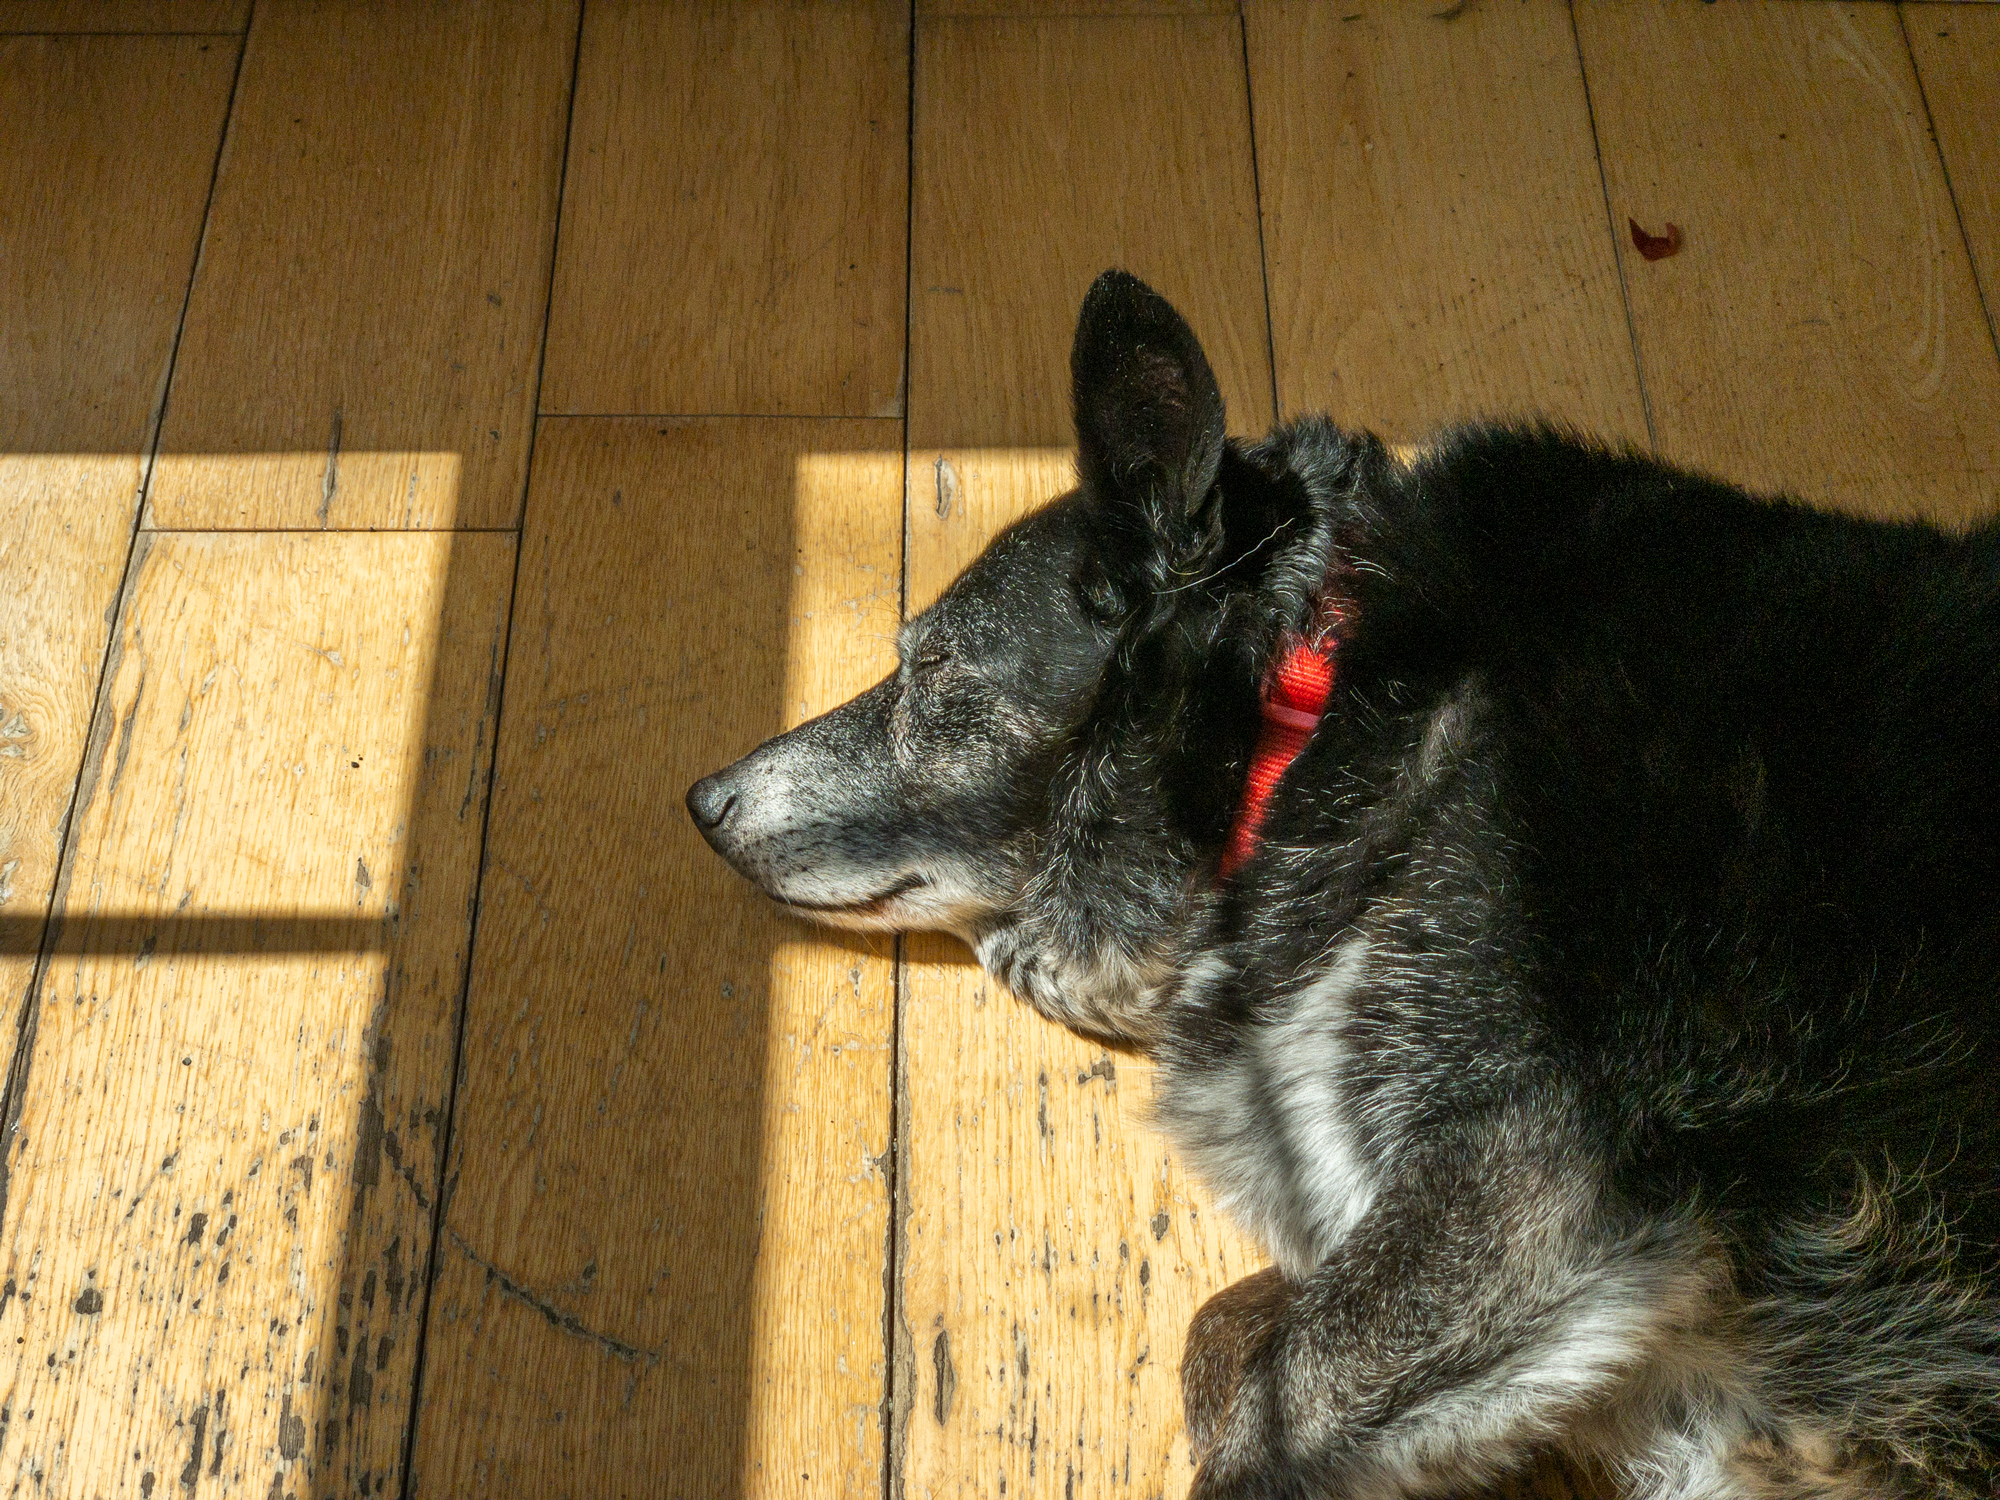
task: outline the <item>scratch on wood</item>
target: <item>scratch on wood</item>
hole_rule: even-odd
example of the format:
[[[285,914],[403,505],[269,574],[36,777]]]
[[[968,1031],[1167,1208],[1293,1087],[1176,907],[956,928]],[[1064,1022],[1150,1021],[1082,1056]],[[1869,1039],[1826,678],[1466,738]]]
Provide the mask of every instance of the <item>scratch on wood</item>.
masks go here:
[[[191,1418],[192,1440],[190,1456],[179,1476],[179,1482],[183,1489],[192,1493],[200,1477],[202,1453],[209,1414],[208,1406],[204,1405],[196,1410]]]
[[[223,1424],[224,1413],[225,1393],[219,1389],[216,1393],[214,1410],[215,1426],[213,1445],[213,1456],[209,1471],[211,1476],[219,1476],[225,1444],[226,1431]]]
[[[464,823],[482,779],[482,766],[485,759],[485,739],[489,725],[496,723],[503,675],[499,659],[504,631],[504,623],[498,626],[491,642],[485,710],[476,725],[475,743],[469,760],[467,785],[457,814],[459,821]]]
[[[388,1308],[393,1312],[403,1297],[405,1282],[401,1253],[401,1236],[397,1235],[383,1253],[385,1268],[384,1282],[388,1297]],[[412,1287],[412,1299],[416,1290]]]
[[[330,508],[337,491],[337,467],[341,443],[343,419],[341,409],[336,407],[333,414],[326,464],[322,482],[322,499],[317,511],[318,522],[323,530],[327,525]]]
[[[948,519],[958,498],[960,486],[955,470],[946,457],[941,455],[935,460],[934,471],[936,498],[936,513],[940,519]]]
[[[170,1175],[177,1163],[181,1152],[177,1150],[163,1159],[155,1174],[135,1193],[131,1202],[128,1206],[125,1218],[128,1222],[133,1216],[150,1187],[162,1176]]]
[[[455,1230],[447,1228],[446,1233],[467,1259],[486,1272],[489,1284],[496,1286],[503,1294],[538,1313],[552,1326],[592,1343],[621,1361],[649,1366],[657,1365],[663,1356],[658,1352],[640,1348],[590,1328],[572,1314],[550,1304],[475,1252],[466,1240]]]
[[[152,534],[141,530],[122,586],[107,612],[107,625],[110,629],[109,644],[100,686],[100,712],[94,713],[90,737],[79,776],[79,790],[69,822],[70,827],[78,826],[91,805],[99,782],[115,716],[108,708],[109,689],[121,670],[125,646],[124,634],[117,627],[121,612],[143,569],[152,547]],[[60,914],[62,907],[59,893],[53,909]]]
[[[303,1451],[305,1440],[305,1424],[303,1419],[293,1408],[293,1397],[288,1392],[283,1398],[277,1437],[279,1451],[282,1458],[288,1462],[296,1460]]]
[[[365,1411],[372,1403],[372,1374],[369,1369],[367,1339],[363,1337],[355,1341],[347,1386],[348,1402],[348,1422],[352,1425],[357,1409]]]
[[[933,1362],[936,1381],[934,1409],[935,1419],[940,1426],[945,1424],[955,1393],[957,1378],[951,1355],[949,1332],[943,1329],[937,1334],[933,1347]]]
[[[1110,1056],[1107,1054],[1094,1061],[1086,1071],[1078,1074],[1077,1081],[1079,1085],[1083,1085],[1094,1079],[1102,1079],[1106,1084],[1108,1089],[1116,1089],[1116,1073],[1115,1064]]]
[[[127,763],[134,733],[137,711],[141,703],[146,682],[146,669],[142,662],[139,680],[131,704],[120,723],[118,746],[115,754],[113,770],[106,797],[113,797]]]

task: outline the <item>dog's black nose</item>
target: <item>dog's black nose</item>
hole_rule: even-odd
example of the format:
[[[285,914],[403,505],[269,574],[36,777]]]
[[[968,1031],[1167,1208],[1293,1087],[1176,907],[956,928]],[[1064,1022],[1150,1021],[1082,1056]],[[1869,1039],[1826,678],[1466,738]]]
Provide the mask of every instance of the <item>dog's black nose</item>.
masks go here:
[[[704,833],[712,833],[726,820],[737,803],[737,793],[729,784],[725,773],[715,773],[696,782],[687,793],[686,805],[692,819]]]

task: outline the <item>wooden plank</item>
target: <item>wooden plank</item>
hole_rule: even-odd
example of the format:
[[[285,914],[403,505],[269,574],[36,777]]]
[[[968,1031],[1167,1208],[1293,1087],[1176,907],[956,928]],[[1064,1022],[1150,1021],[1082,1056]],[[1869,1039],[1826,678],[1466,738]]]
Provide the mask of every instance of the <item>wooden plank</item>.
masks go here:
[[[1568,7],[1550,0],[1488,8],[1357,4],[1253,4],[1246,16],[1278,388],[1287,410],[1330,410],[1341,420],[1405,441],[1467,416],[1548,414],[1609,437],[1644,443],[1647,431]]]
[[[454,0],[422,8],[386,0],[328,7],[297,0],[271,0],[257,7],[150,492],[151,523],[162,528],[402,528],[513,526],[524,489],[574,47],[577,0]]]
[[[1946,4],[1916,4],[1903,7],[1904,25],[1923,88],[1955,203],[1983,295],[1989,324],[2000,314],[2000,9]]]
[[[902,1127],[897,1376],[899,1493],[1094,1496],[1182,1491],[1190,1474],[1180,1420],[1178,1369],[1184,1330],[1202,1299],[1262,1261],[1215,1215],[1138,1117],[1150,1089],[1144,1064],[1072,1038],[992,987],[953,940],[926,936],[908,941],[900,1077]],[[1205,340],[1237,430],[1260,431],[1272,417],[1243,61],[1236,21],[1196,20],[942,21],[919,29],[908,572],[911,605],[926,605],[1001,525],[1070,485],[1067,348],[1081,293],[1105,265],[1124,264],[1175,298]]]
[[[923,26],[919,33],[912,323],[911,441],[914,447],[1066,446],[1070,441],[1068,356],[1075,313],[1091,280],[1107,266],[1121,266],[1148,280],[1179,307],[1202,336],[1229,409],[1231,430],[1261,433],[1273,420],[1240,26],[1226,17],[1029,20],[945,19]]]
[[[686,786],[774,732],[847,698],[889,667],[899,597],[900,425],[894,422],[545,420],[532,488],[454,1140],[454,1181],[431,1325],[412,1494],[626,1495],[877,1494],[882,1480],[893,944],[832,936],[783,916],[707,851],[680,807]]]
[[[494,536],[144,535],[123,605],[106,712],[95,727],[59,909],[65,921],[38,993],[36,1050],[9,1162],[0,1325],[10,1421],[0,1428],[0,1475],[50,1494],[394,1493],[402,1455],[488,767],[514,539]]]
[[[670,4],[618,0],[589,8],[581,50],[575,128],[551,321],[545,411],[900,416],[905,286],[908,24],[906,6],[887,0],[836,6]]]
[[[1663,452],[1755,486],[1793,490],[1808,501],[1884,515],[1921,515],[1959,523],[1990,510],[2000,469],[2000,372],[1895,11],[1885,6],[1754,4],[1691,7],[1637,0],[1577,7],[1577,22],[1616,224],[1633,219],[1654,235],[1673,222],[1684,234],[1680,253],[1648,263],[1620,239],[1642,373]]]
[[[62,831],[74,792],[175,330],[193,260],[235,64],[235,43],[201,38],[69,37],[0,40],[0,118],[9,121],[16,148],[0,153],[0,473],[0,576],[9,583],[0,613],[0,934],[0,1077],[11,1060],[19,1012],[55,881]]]
[[[55,33],[222,33],[243,31],[248,19],[251,0],[0,0],[0,32]]]

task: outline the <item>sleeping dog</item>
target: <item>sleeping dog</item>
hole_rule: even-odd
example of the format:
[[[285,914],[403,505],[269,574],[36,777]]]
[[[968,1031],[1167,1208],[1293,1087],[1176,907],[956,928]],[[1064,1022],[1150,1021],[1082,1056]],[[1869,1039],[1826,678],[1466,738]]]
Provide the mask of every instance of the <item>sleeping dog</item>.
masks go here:
[[[1462,1494],[1553,1446],[1584,1457],[1652,1500],[1994,1495],[2000,1455],[2000,1097],[2000,526],[1964,535],[1822,514],[1541,427],[1455,429],[1408,455],[1311,417],[1248,446],[1227,438],[1217,382],[1185,321],[1134,277],[1108,272],[1088,292],[1072,352],[1079,486],[1003,533],[901,637],[898,669],[870,691],[695,785],[687,804],[713,848],[780,903],[844,926],[950,930],[1023,1000],[1075,1030],[1143,1045],[1160,1061],[1156,1114],[1194,1170],[1276,1264],[1203,1308],[1183,1364],[1201,1498]]]

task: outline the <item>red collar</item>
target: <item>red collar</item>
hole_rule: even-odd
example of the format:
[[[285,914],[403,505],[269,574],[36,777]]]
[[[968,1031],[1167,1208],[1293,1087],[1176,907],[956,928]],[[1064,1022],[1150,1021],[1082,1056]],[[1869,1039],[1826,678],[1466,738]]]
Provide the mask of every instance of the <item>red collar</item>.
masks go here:
[[[1266,673],[1260,693],[1260,729],[1241,800],[1217,871],[1225,879],[1239,868],[1255,849],[1271,797],[1286,770],[1304,749],[1328,706],[1335,680],[1338,616],[1329,611],[1310,640],[1287,631]]]

